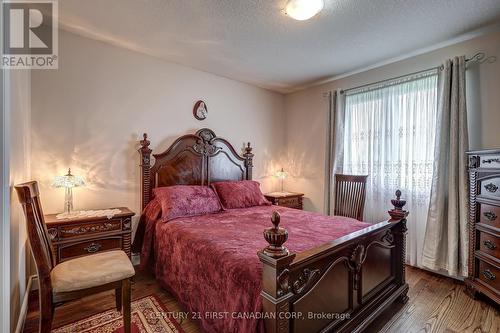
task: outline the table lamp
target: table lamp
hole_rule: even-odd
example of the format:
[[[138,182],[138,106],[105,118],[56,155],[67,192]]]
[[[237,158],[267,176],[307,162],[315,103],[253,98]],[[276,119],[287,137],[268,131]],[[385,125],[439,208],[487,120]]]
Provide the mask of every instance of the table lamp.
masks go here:
[[[275,177],[281,180],[281,192],[284,193],[284,179],[287,178],[288,174],[287,171],[286,173],[282,167],[281,170],[275,173]]]
[[[52,186],[59,188],[65,188],[65,197],[64,210],[64,214],[70,216],[73,210],[73,198],[72,189],[75,187],[85,186],[85,181],[83,177],[71,174],[71,169],[68,169],[68,173],[63,176],[56,176],[53,181]]]

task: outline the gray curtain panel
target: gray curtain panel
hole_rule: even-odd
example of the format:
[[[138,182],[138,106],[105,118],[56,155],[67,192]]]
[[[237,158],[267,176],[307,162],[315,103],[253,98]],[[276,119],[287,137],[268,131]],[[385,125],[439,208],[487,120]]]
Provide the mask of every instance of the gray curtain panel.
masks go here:
[[[467,229],[468,217],[468,195],[467,174],[466,170],[467,160],[465,153],[468,149],[468,141],[466,99],[465,70],[466,64],[464,55],[446,61],[439,77],[438,106],[435,153],[435,159],[427,224],[424,242],[422,264],[426,267],[438,271],[445,271],[452,276],[467,276],[467,258],[468,236]]]
[[[333,91],[329,93],[329,107],[327,120],[328,126],[326,163],[325,190],[325,214],[329,215],[333,215],[334,199],[335,188],[334,187],[334,173],[342,173],[343,159],[343,145],[344,133],[343,129],[344,123],[344,106],[345,94],[338,91]]]

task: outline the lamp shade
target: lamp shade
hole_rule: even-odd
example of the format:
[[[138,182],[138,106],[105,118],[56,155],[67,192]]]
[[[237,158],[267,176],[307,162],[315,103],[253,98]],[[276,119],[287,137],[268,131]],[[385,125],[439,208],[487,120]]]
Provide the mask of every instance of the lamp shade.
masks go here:
[[[276,172],[275,175],[275,177],[282,180],[287,178],[288,174],[288,173],[283,170],[283,167],[281,170]]]
[[[71,174],[71,169],[68,169],[68,173],[66,175],[62,176],[56,176],[52,182],[52,186],[58,188],[72,188],[82,186],[86,185],[85,184],[85,179],[82,177]]]

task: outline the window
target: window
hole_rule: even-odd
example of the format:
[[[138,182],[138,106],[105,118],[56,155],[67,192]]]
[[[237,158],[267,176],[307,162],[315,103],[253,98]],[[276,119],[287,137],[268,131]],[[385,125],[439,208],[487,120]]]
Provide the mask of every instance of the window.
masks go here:
[[[365,220],[374,222],[386,219],[390,201],[396,189],[401,189],[411,215],[408,225],[409,230],[407,259],[410,264],[419,266],[425,232],[433,168],[437,105],[437,87],[438,77],[436,70],[394,80],[384,84],[347,91],[345,97],[345,113],[343,143],[344,150],[342,172],[346,174],[368,174],[367,193],[365,212]]]

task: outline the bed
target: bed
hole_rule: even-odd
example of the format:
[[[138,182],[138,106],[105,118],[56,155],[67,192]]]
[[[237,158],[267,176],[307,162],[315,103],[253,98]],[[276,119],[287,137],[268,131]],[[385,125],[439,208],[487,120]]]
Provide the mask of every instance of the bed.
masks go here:
[[[208,186],[214,182],[252,179],[253,156],[251,144],[245,145],[241,157],[228,141],[215,135],[211,129],[202,129],[193,134],[181,136],[164,152],[153,155],[155,162],[151,163],[152,152],[147,135],[141,142],[141,192],[143,212],[133,248],[141,251],[141,266],[152,268],[159,284],[170,291],[201,324],[205,332],[360,332],[394,301],[406,302],[408,289],[404,269],[406,222],[407,212],[402,209],[405,203],[399,196],[391,202],[395,208],[389,211],[390,219],[376,224],[370,224],[343,217],[330,217],[283,207],[263,206],[228,210],[200,216],[182,217],[162,224],[159,217],[161,210],[153,197],[153,188],[177,185],[197,185]]]

